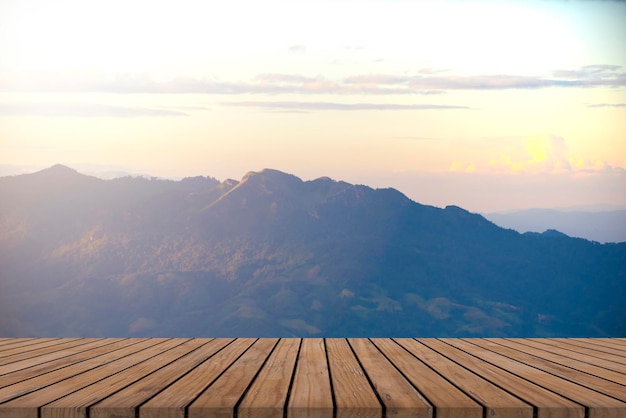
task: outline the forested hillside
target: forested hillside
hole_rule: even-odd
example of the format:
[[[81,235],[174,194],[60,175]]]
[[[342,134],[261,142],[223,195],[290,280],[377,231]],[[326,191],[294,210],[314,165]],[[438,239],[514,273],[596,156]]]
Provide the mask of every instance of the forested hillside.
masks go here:
[[[523,234],[498,227],[481,216],[453,206],[442,209],[413,202],[397,190],[371,188],[323,178],[308,182],[275,170],[248,173],[241,181],[197,177],[174,181],[131,177],[109,180],[86,176],[60,165],[37,173],[0,178],[0,336],[521,336],[626,336],[626,244],[600,244],[555,233]]]

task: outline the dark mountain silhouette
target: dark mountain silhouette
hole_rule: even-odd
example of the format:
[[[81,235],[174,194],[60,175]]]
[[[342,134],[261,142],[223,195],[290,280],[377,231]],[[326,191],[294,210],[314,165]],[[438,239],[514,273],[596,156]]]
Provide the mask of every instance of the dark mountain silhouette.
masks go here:
[[[522,234],[499,227],[482,217],[453,205],[442,209],[413,202],[395,189],[378,189],[322,178],[308,182],[273,169],[248,173],[241,181],[196,177],[177,181],[128,177],[108,181],[86,176],[61,165],[37,173],[0,178],[0,336],[545,336],[626,336],[626,244],[603,244],[569,237],[555,230],[540,234]]]

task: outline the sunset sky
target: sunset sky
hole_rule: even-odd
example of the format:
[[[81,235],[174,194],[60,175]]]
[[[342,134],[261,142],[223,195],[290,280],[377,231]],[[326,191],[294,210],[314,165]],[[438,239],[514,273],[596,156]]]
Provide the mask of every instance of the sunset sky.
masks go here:
[[[606,205],[626,207],[626,2],[607,1],[431,1],[408,0],[168,1],[0,0],[0,175],[62,163],[90,173],[114,170],[171,178],[198,175],[240,179],[246,172],[274,168],[308,179],[324,176],[377,187],[395,187],[418,202],[440,206],[455,204],[476,212],[523,208]]]

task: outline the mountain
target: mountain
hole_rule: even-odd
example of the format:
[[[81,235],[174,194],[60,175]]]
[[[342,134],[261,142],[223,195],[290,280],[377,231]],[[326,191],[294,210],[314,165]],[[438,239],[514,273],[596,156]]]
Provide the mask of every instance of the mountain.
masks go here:
[[[537,232],[549,229],[555,229],[573,237],[579,237],[603,243],[610,242],[626,242],[626,210],[610,210],[594,211],[547,209],[528,209],[519,211],[488,213],[482,215],[491,221],[502,227],[514,229],[520,232]]]
[[[324,178],[308,181],[274,170],[247,173],[240,181],[197,177],[176,181],[132,177],[104,180],[84,175],[61,165],[37,173],[0,178],[0,336],[441,336],[626,336],[626,244],[600,244],[551,231],[541,234],[523,234],[499,227],[483,217],[452,205],[442,209],[413,202],[395,189],[377,189]]]

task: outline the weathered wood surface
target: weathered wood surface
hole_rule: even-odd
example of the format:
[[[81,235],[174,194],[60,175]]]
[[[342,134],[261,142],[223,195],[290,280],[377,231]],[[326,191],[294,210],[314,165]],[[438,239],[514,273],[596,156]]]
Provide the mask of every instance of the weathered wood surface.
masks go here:
[[[252,418],[374,418],[393,417],[480,418],[484,417],[537,418],[577,417],[582,418],[626,417],[626,339],[383,339],[250,339],[165,339],[75,339],[1,339],[0,343],[0,417],[65,418],[229,417]]]

